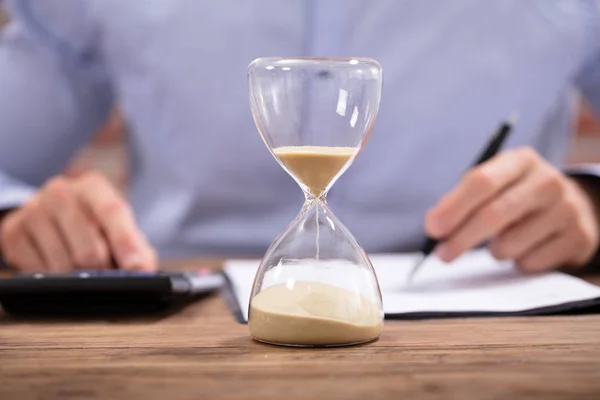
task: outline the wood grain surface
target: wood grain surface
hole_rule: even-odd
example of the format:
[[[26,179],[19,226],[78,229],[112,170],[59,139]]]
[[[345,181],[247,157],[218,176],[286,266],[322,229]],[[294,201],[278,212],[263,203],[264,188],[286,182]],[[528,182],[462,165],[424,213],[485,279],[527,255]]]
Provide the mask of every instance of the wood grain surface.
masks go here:
[[[600,315],[455,319],[411,321],[387,321],[382,337],[376,342],[362,346],[331,349],[292,349],[259,344],[250,338],[247,326],[236,322],[219,296],[214,294],[168,317],[153,319],[35,322],[16,320],[0,314],[0,400],[107,399],[374,399],[600,399]],[[594,277],[593,282],[600,285],[600,278]]]

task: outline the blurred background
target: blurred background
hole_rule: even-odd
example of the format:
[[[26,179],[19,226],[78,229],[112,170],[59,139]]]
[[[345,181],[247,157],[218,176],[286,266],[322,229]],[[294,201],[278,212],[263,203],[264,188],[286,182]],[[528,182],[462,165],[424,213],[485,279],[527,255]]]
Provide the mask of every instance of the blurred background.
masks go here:
[[[123,139],[125,132],[125,126],[118,110],[114,110],[111,116],[97,133],[92,141],[74,157],[65,173],[69,175],[77,175],[94,168],[101,171],[119,188],[124,190],[127,186],[127,161],[123,146]],[[580,107],[580,111],[573,138],[568,163],[595,162],[600,163],[600,121],[584,102]],[[9,21],[0,4],[0,27]]]

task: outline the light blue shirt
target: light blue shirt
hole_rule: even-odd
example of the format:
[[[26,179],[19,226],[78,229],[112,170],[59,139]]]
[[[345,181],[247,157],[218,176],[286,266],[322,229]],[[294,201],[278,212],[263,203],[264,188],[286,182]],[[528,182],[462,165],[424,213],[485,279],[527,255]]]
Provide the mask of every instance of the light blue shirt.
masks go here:
[[[223,253],[260,254],[297,214],[304,197],[294,181],[278,166],[259,137],[250,114],[245,69],[254,58],[266,56],[357,56],[377,58],[384,70],[384,84],[380,114],[365,150],[331,190],[328,200],[334,213],[347,225],[367,251],[400,251],[413,249],[423,242],[423,218],[428,208],[453,187],[502,119],[517,108],[521,119],[506,147],[532,146],[550,161],[561,166],[570,140],[576,92],[581,91],[600,110],[600,10],[596,1],[556,0],[410,0],[314,0],[310,1],[246,0],[16,0],[7,2],[14,22],[1,34],[0,50],[0,206],[13,206],[23,201],[50,177],[61,172],[71,156],[90,138],[116,102],[122,109],[129,126],[128,148],[134,182],[128,194],[140,226],[164,258]]]

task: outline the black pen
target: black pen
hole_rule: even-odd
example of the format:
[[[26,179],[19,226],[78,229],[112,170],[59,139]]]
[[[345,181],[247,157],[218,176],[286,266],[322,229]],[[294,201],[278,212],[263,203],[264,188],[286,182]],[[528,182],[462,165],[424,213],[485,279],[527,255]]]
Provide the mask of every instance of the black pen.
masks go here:
[[[500,126],[489,141],[487,146],[474,164],[472,168],[481,164],[487,161],[497,154],[508,136],[517,120],[518,116],[516,112],[513,112]],[[429,255],[433,252],[439,241],[428,236],[424,245],[421,249],[420,252],[423,256],[416,264],[406,280],[406,284],[410,283],[421,265],[422,265]]]

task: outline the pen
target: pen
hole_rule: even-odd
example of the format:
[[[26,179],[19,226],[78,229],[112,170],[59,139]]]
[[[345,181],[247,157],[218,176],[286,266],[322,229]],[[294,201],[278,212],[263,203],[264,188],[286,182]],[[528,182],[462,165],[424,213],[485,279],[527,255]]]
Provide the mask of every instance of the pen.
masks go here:
[[[489,141],[488,144],[484,150],[473,165],[473,167],[477,166],[487,161],[497,154],[501,148],[505,140],[511,131],[513,126],[516,123],[518,116],[517,112],[513,112],[500,126]],[[435,248],[439,242],[439,241],[428,236],[425,243],[419,252],[423,255],[413,268],[407,279],[406,283],[409,284],[420,267]]]

